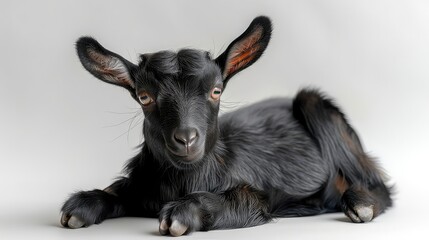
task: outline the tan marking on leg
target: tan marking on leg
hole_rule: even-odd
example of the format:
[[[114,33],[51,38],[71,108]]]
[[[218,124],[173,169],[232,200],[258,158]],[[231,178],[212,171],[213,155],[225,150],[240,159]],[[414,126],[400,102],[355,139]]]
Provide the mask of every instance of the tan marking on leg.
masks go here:
[[[335,187],[341,195],[349,188],[349,185],[346,179],[342,176],[338,174],[335,180]]]
[[[103,191],[107,193],[117,197],[118,195],[114,192],[112,188],[108,187],[103,190]]]

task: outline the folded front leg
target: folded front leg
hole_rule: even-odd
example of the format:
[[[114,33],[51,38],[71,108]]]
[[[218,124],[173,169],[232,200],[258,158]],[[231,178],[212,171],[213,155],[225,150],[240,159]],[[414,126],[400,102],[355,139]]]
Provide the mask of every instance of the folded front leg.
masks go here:
[[[120,217],[125,215],[125,207],[118,194],[127,190],[126,188],[128,179],[126,177],[115,182],[107,188],[103,190],[81,191],[74,194],[66,201],[61,209],[62,212],[61,223],[64,227],[73,228],[77,228],[86,227],[91,225],[100,223],[106,219]]]
[[[204,192],[196,192],[188,195],[181,199],[169,203],[164,206],[160,213],[159,220],[160,221],[159,230],[162,235],[170,234],[173,236],[180,236],[195,231],[206,231],[216,229],[241,228],[259,225],[269,222],[271,218],[268,212],[268,205],[267,200],[263,193],[255,189],[248,185],[240,185],[219,194]]]

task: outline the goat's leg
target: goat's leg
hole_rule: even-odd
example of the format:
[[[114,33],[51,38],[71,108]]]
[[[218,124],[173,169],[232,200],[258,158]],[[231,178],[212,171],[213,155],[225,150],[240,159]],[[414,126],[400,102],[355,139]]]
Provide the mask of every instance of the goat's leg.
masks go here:
[[[74,194],[66,201],[61,209],[62,212],[61,223],[64,227],[75,228],[87,227],[91,225],[100,223],[106,219],[119,217],[125,215],[125,209],[118,195],[117,194],[122,191],[126,185],[127,178],[124,178],[115,182],[104,190],[81,191]]]
[[[374,179],[358,180],[349,178],[340,173],[336,179],[334,184],[335,188],[340,195],[337,206],[340,209],[349,217],[352,222],[359,223],[369,222],[382,213],[389,207],[392,205],[391,192],[391,188],[381,181],[374,181]]]
[[[216,229],[224,229],[248,227],[259,225],[269,222],[271,218],[268,212],[268,203],[265,195],[261,192],[247,185],[240,185],[224,192],[217,194],[206,192],[197,192],[190,194],[179,200],[171,202],[165,205],[160,213],[159,219],[160,223],[159,228],[160,233],[164,235],[169,234],[173,236],[180,236],[195,231],[206,231]]]
[[[390,189],[384,182],[383,175],[375,161],[366,154],[355,131],[347,121],[344,115],[340,110],[333,102],[316,91],[312,90],[301,90],[295,99],[293,105],[293,113],[297,120],[307,129],[310,134],[316,141],[320,147],[322,156],[339,174],[337,178],[333,183],[339,194],[342,194],[341,200],[337,204],[353,222],[368,222],[386,210],[392,203]]]

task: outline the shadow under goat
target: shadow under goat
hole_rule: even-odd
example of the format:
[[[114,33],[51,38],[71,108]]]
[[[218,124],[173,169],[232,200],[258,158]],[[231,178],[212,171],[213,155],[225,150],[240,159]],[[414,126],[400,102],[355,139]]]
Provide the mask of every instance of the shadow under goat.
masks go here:
[[[365,153],[357,135],[340,110],[330,99],[314,89],[303,89],[293,98],[281,98],[266,100],[218,117],[221,96],[231,78],[237,73],[253,64],[262,55],[270,40],[272,28],[269,18],[261,16],[254,19],[246,31],[233,41],[221,55],[214,59],[207,51],[183,49],[176,52],[164,51],[141,55],[141,61],[136,65],[103,47],[94,38],[82,37],[77,42],[77,53],[84,67],[93,75],[103,81],[128,89],[131,95],[141,106],[145,116],[143,128],[145,141],[139,154],[130,160],[126,166],[124,176],[103,190],[84,191],[73,194],[63,205],[61,222],[64,227],[78,228],[100,223],[105,219],[126,216],[159,217],[159,233],[178,236],[197,231],[250,227],[266,223],[277,217],[303,216],[342,211],[354,222],[358,223],[371,221],[392,204],[390,189],[384,182],[382,174],[374,160]]]

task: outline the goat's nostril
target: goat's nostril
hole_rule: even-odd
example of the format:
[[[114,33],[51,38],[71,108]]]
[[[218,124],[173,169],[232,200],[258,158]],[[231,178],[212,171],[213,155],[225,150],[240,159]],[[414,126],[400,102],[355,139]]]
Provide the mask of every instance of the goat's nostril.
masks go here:
[[[174,134],[174,140],[179,143],[186,146],[187,147],[193,144],[197,138],[198,134],[197,135],[197,130],[194,128],[189,128],[187,129],[177,129]]]
[[[197,131],[194,129],[193,128],[190,132],[189,137],[189,142],[187,143],[191,143],[189,144],[193,143],[194,139],[195,140],[197,136]]]
[[[187,142],[186,138],[182,135],[180,134],[174,134],[174,138],[176,141],[177,142],[181,143],[186,144]]]

